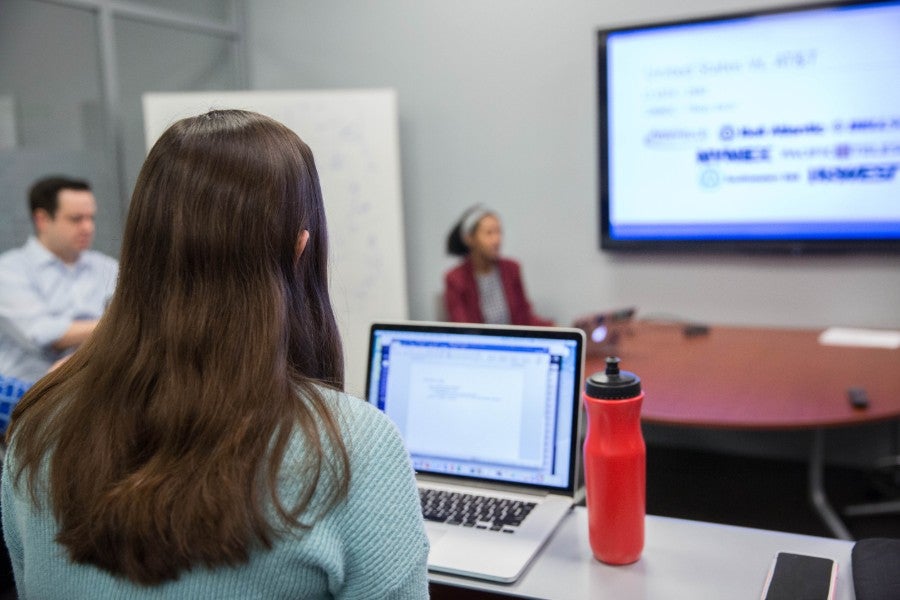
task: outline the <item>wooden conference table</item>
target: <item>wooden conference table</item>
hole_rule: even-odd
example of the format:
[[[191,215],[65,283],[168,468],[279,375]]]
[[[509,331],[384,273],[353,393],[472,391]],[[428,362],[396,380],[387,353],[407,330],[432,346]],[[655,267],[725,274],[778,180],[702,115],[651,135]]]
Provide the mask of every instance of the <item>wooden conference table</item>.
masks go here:
[[[623,369],[634,372],[641,377],[645,396],[641,419],[648,423],[708,428],[754,430],[813,430],[808,469],[810,501],[835,537],[850,540],[852,536],[828,502],[823,486],[825,429],[833,427],[842,427],[900,418],[900,351],[891,349],[821,345],[818,340],[821,330],[784,329],[712,326],[706,334],[685,336],[684,324],[658,321],[638,321],[624,332],[617,349]],[[849,403],[847,390],[851,387],[865,388],[870,404],[865,409],[855,408]],[[604,368],[604,357],[587,358],[584,374],[589,375]]]

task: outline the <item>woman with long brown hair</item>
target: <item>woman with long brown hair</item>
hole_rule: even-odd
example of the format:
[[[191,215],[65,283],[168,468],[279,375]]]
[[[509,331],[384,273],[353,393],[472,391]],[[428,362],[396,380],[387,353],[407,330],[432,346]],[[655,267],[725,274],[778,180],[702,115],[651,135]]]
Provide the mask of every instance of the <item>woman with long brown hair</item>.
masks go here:
[[[126,224],[116,293],[94,334],[62,367],[37,382],[15,409],[8,436],[9,446],[2,484],[3,527],[20,597],[214,598],[427,597],[427,544],[408,456],[395,429],[377,409],[344,394],[341,347],[327,286],[327,231],[318,178],[310,149],[287,127],[256,113],[222,110],[182,120],[170,127],[152,148],[137,181]]]

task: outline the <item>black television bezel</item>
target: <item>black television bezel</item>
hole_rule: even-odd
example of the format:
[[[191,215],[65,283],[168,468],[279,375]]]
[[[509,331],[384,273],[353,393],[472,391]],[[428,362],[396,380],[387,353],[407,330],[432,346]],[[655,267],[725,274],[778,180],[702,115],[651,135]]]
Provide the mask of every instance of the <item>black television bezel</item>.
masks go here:
[[[599,167],[598,190],[600,220],[599,221],[600,251],[698,253],[826,254],[832,253],[875,254],[900,253],[900,237],[884,239],[819,238],[815,239],[792,238],[766,239],[617,239],[610,236],[609,207],[608,107],[607,52],[606,40],[610,34],[730,21],[770,15],[793,14],[838,8],[898,4],[897,0],[838,0],[710,15],[683,19],[662,20],[596,29],[597,58],[598,160]]]

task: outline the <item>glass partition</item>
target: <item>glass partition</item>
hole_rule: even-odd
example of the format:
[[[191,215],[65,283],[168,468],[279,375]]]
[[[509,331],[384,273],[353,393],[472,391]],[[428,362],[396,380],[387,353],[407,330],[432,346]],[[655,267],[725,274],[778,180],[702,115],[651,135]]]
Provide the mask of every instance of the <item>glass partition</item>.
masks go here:
[[[96,249],[113,256],[118,255],[122,227],[134,182],[146,152],[141,101],[142,93],[160,91],[204,91],[245,87],[240,66],[242,31],[235,25],[241,0],[149,0],[125,2],[105,0],[2,0],[0,23],[0,185],[0,252],[22,244],[32,229],[27,207],[27,191],[33,181],[47,174],[63,174],[90,180],[98,202]]]

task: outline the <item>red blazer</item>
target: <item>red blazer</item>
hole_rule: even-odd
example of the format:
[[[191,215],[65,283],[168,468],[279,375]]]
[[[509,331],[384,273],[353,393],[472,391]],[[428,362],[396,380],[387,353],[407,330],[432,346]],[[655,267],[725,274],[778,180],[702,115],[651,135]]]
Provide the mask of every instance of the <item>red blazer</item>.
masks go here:
[[[476,323],[483,323],[484,319],[480,307],[478,288],[472,263],[468,258],[445,274],[445,282],[444,301],[448,320],[453,322]],[[497,264],[504,294],[508,306],[511,324],[518,325],[531,325],[552,326],[553,322],[537,316],[532,312],[531,306],[526,297],[521,277],[519,264],[513,260],[500,258]]]

